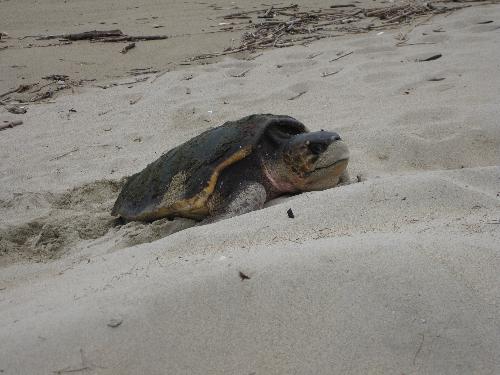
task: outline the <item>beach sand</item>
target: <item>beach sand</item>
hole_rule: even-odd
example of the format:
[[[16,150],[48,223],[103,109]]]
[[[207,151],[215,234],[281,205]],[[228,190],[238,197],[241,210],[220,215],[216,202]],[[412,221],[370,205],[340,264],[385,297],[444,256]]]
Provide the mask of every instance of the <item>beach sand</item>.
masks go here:
[[[322,40],[308,45],[270,50],[250,61],[227,56],[212,64],[182,67],[138,83],[107,88],[80,87],[71,95],[62,95],[45,104],[31,105],[25,115],[13,115],[0,108],[1,119],[23,119],[23,125],[0,132],[0,373],[5,374],[341,374],[497,374],[499,369],[499,334],[500,152],[500,4],[470,7],[402,28]],[[289,114],[313,129],[336,130],[351,148],[350,174],[363,177],[359,183],[283,198],[258,211],[205,226],[194,226],[187,220],[117,225],[109,213],[125,177],[133,174],[171,148],[209,128],[254,113]],[[397,46],[399,32],[409,32],[407,45]],[[438,54],[442,57],[431,61],[420,61]],[[296,218],[288,218],[287,209],[292,208]]]
[[[224,15],[244,11],[266,8],[265,4],[253,4],[243,0],[219,0],[215,2],[172,0],[163,2],[152,0],[121,0],[116,2],[97,0],[44,0],[43,5],[37,0],[0,1],[0,32],[6,33],[9,37],[0,39],[0,94],[23,83],[45,82],[42,77],[58,74],[68,75],[70,80],[94,80],[98,83],[113,81],[117,78],[129,75],[138,69],[161,72],[178,69],[188,58],[198,55],[217,52],[238,44],[242,33],[241,26],[248,23],[247,19],[223,19]],[[118,29],[129,35],[166,35],[169,39],[136,43],[135,48],[126,54],[119,53],[128,43],[101,43],[79,42],[59,45],[58,39],[38,40],[42,36],[75,33],[93,30],[111,30]],[[325,0],[302,0],[293,2],[305,10],[328,8],[332,2]],[[382,6],[385,2],[364,0],[360,4],[366,7]],[[198,62],[203,63],[221,60],[215,58]]]

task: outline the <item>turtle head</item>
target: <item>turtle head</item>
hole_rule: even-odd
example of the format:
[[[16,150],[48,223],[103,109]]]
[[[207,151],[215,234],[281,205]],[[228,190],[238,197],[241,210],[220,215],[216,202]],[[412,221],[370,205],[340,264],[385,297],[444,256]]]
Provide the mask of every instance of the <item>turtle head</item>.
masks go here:
[[[290,172],[288,181],[298,190],[303,191],[321,190],[330,188],[337,185],[342,174],[346,170],[349,157],[349,150],[338,134],[334,132],[322,131],[317,132],[303,133],[291,137],[283,146],[282,159],[287,168]]]

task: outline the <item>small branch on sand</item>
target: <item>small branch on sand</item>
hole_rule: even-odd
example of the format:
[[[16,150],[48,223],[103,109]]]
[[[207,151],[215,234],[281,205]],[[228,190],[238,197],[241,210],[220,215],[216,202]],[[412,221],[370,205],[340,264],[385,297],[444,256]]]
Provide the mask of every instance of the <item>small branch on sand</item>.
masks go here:
[[[31,98],[30,97],[30,102],[34,102],[50,98],[53,96],[54,92],[49,90],[50,91],[43,92],[36,95]]]
[[[257,13],[263,13],[267,15],[268,16],[270,15],[271,11],[284,10],[296,8],[299,6],[297,4],[293,4],[293,5],[281,7],[273,7],[264,9],[247,11],[243,12],[235,13],[230,14],[223,17],[224,19],[237,18],[242,18],[242,16],[247,16],[248,14]]]
[[[500,224],[500,219],[490,219],[492,220],[484,223],[487,224],[492,224],[497,225],[495,224]],[[500,191],[498,194],[497,192],[497,197],[499,197],[500,195]]]
[[[63,39],[73,41],[87,40],[91,41],[112,42],[117,42],[130,41],[128,42],[138,41],[155,40],[166,39],[169,37],[165,35],[135,36],[130,36],[125,34],[120,30],[105,30],[103,31],[95,30],[78,33],[54,35],[42,36],[38,38],[38,40],[59,39]]]
[[[424,341],[425,337],[424,334],[421,334],[421,338],[422,337],[419,345],[413,359],[413,366],[415,366],[416,362],[416,360],[418,356],[421,351]]]
[[[97,87],[103,89],[107,89],[116,86],[127,85],[131,85],[142,82],[146,81],[149,77],[139,77],[141,78],[136,78],[136,80],[135,81],[119,83],[112,83],[105,85],[94,85],[94,87]]]
[[[289,101],[294,100],[300,97],[306,93],[307,93],[307,91],[303,91],[301,92],[296,95],[292,97],[288,98]]]
[[[150,82],[151,83],[153,83],[159,78],[165,74],[171,71],[169,70],[171,69],[168,69],[161,72],[154,77]]]
[[[432,55],[428,57],[420,59],[416,59],[415,61],[418,62],[426,62],[436,60],[442,57],[442,55],[441,53],[437,53],[439,54]]]
[[[87,366],[83,366],[83,367],[74,368],[70,367],[66,367],[66,368],[54,371],[53,372],[54,374],[61,375],[67,373],[72,373],[81,372],[93,369]]]
[[[329,61],[329,62],[333,62],[338,60],[342,58],[352,54],[355,51],[350,51],[350,52],[343,54]]]
[[[251,69],[248,69],[238,74],[230,74],[231,77],[238,78],[244,77],[250,70]]]
[[[330,8],[339,8],[354,7],[357,5],[353,4],[339,4],[337,5],[331,5]]]
[[[136,44],[133,42],[131,43],[130,43],[124,47],[121,51],[122,55],[123,54],[127,53],[130,49],[135,48]]]
[[[395,45],[398,47],[410,46],[415,45],[434,45],[438,43],[430,42],[422,42],[410,43],[402,42],[404,43],[399,43]]]
[[[185,63],[192,61],[194,61],[216,57],[232,54],[240,52],[247,50],[247,48],[239,48],[241,49],[228,50],[223,52],[217,53],[211,53],[200,55],[186,59]]]
[[[140,41],[144,41],[159,40],[168,39],[168,36],[164,35],[151,35],[149,36],[125,36],[112,38],[98,39],[95,41],[106,42],[122,42],[126,41],[131,42]]]
[[[341,70],[338,70],[334,72],[323,72],[321,75],[321,77],[326,77],[337,74],[338,73],[343,69],[339,69]]]
[[[92,31],[88,31],[80,33],[62,34],[55,35],[41,36],[37,38],[38,40],[59,39],[65,39],[74,41],[85,40],[92,40],[104,38],[117,37],[125,35],[121,30],[112,30],[102,31],[94,30]]]
[[[317,53],[313,53],[307,56],[306,58],[309,59],[313,59],[318,56],[322,54],[323,54],[323,52],[319,52]]]
[[[404,1],[377,8],[364,8],[354,3],[333,5],[328,8],[306,9],[296,4],[278,7],[270,5],[263,9],[257,9],[228,14],[222,18],[228,19],[237,18],[246,18],[249,22],[239,22],[237,30],[245,30],[241,38],[240,46],[232,46],[219,53],[213,53],[196,56],[186,60],[185,63],[192,61],[206,59],[246,51],[254,53],[258,50],[273,48],[280,48],[298,45],[306,45],[316,40],[352,34],[366,33],[378,29],[387,29],[411,23],[415,20],[427,15],[431,17],[438,14],[447,14],[464,7],[462,6],[439,6],[434,4],[440,2],[451,2],[451,0],[438,0],[422,2]],[[231,27],[237,23],[219,22],[220,31],[227,30],[229,24],[232,31],[236,30]],[[470,3],[485,4],[485,1],[475,0],[453,0],[454,2],[466,1]],[[406,41],[409,31],[398,39],[402,42]],[[371,18],[369,25],[365,22],[367,17]],[[349,54],[347,54],[331,60],[335,61]]]
[[[69,79],[69,77],[68,75],[60,74],[54,74],[42,77],[42,78],[46,80],[59,81],[65,81]]]
[[[79,148],[76,148],[72,150],[62,154],[48,160],[51,161],[58,160],[64,157],[73,153],[74,152],[80,151],[79,150]]]
[[[32,84],[22,84],[20,85],[15,89],[10,90],[2,94],[0,94],[0,98],[1,98],[14,93],[20,93],[24,92],[28,90],[34,86],[38,84],[39,83],[36,83]]]
[[[129,100],[129,104],[132,105],[136,104],[138,102],[142,99],[142,95],[141,95],[139,96],[138,96]]]
[[[12,127],[18,126],[23,124],[23,121],[19,120],[14,120],[16,121],[12,121],[6,124],[0,125],[0,131],[5,130],[9,128],[14,128]]]
[[[128,73],[131,75],[136,76],[148,74],[153,74],[161,72],[158,70],[154,70],[153,67],[148,67],[146,68],[135,68],[131,69]]]

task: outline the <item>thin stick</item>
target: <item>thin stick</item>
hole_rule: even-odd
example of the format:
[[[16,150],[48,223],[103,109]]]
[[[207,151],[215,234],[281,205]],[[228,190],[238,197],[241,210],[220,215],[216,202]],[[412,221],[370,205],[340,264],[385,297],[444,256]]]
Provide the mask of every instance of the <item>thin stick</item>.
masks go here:
[[[133,99],[129,100],[129,104],[132,105],[136,104],[138,102],[142,99],[142,96],[138,96],[140,97],[137,97]]]
[[[421,42],[419,43],[399,43],[395,46],[400,47],[407,46],[418,45],[433,45],[438,43],[430,42]]]
[[[300,97],[306,93],[307,93],[307,91],[303,91],[294,96],[290,98],[288,98],[289,101],[294,100]]]
[[[317,53],[313,53],[307,56],[306,58],[308,59],[312,59],[322,54],[323,54],[323,52],[319,52]]]
[[[330,73],[324,72],[323,72],[321,76],[323,77],[327,77],[333,75],[334,75],[340,72],[342,69],[339,70],[334,72],[328,72]]]
[[[355,7],[355,5],[353,4],[341,4],[337,5],[331,5],[330,8],[342,8],[351,7]]]
[[[48,160],[51,161],[58,160],[66,156],[71,154],[71,153],[79,151],[79,148],[76,148],[72,150],[62,154]]]
[[[37,83],[31,84],[22,84],[20,85],[16,88],[8,91],[2,94],[0,94],[0,98],[1,98],[10,94],[15,93],[20,93],[28,90],[32,87],[38,84],[38,81]]]
[[[111,83],[107,85],[94,85],[94,87],[97,87],[103,89],[109,89],[107,88],[123,85],[130,85],[146,81],[150,77],[139,77],[141,78],[136,78],[136,80],[135,81],[119,83]]]
[[[159,40],[168,39],[168,35],[151,35],[149,36],[128,36],[114,37],[99,39],[95,39],[95,41],[108,42],[121,42],[126,41],[131,42],[138,41],[142,41]]]
[[[120,30],[105,30],[103,31],[95,30],[79,33],[67,34],[53,35],[43,36],[36,39],[40,40],[55,39],[60,39],[58,38],[74,41],[87,40],[91,41],[114,42],[121,42],[126,41],[131,42],[138,41],[155,40],[166,39],[169,37],[165,35],[135,36],[126,35]]]
[[[154,83],[158,78],[171,71],[168,69],[156,75],[150,82],[150,83]]]
[[[426,62],[436,60],[442,57],[442,54],[440,53],[433,55],[429,57],[422,59],[417,59],[414,61],[421,62]]]
[[[127,53],[130,49],[135,48],[136,44],[133,42],[131,43],[130,43],[124,47],[121,51],[122,55],[123,54]]]
[[[297,8],[298,7],[297,3],[289,6],[279,7],[274,8],[274,7],[264,9],[241,12],[230,14],[223,17],[224,19],[235,18],[250,14],[262,12],[268,12],[271,10],[277,11],[282,10]]]
[[[102,31],[96,30],[88,31],[80,33],[63,34],[55,35],[42,36],[36,39],[39,39],[37,40],[57,39],[61,38],[70,40],[74,41],[83,40],[90,40],[100,38],[112,37],[123,36],[123,32],[117,29],[115,30],[106,30]]]
[[[355,51],[351,51],[347,53],[346,53],[335,58],[329,61],[332,62],[336,61],[342,58],[352,54]]]
[[[413,359],[413,364],[415,367],[416,360],[422,348],[424,341],[425,337],[424,334],[421,334],[422,339],[416,352]]]
[[[23,123],[23,121],[19,120],[15,120],[17,121],[12,121],[6,124],[2,125],[0,125],[0,131],[10,128],[12,128],[16,126],[22,125]]]
[[[231,77],[240,78],[245,76],[247,72],[248,73],[251,70],[249,69],[246,70],[238,74],[230,75]]]

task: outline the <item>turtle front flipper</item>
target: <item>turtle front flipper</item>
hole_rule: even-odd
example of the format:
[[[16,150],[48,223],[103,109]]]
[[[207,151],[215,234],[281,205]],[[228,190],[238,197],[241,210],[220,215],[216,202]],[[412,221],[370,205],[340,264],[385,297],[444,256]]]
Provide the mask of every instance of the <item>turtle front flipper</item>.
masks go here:
[[[210,198],[208,203],[209,213],[209,217],[204,220],[200,223],[201,225],[210,223],[240,215],[263,208],[264,204],[267,199],[267,194],[263,185],[257,182],[242,182],[230,195],[228,198],[222,198],[217,192]]]

